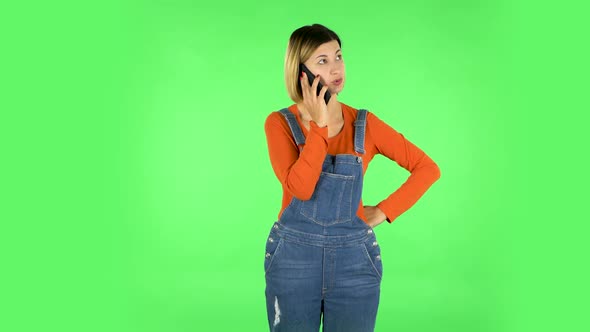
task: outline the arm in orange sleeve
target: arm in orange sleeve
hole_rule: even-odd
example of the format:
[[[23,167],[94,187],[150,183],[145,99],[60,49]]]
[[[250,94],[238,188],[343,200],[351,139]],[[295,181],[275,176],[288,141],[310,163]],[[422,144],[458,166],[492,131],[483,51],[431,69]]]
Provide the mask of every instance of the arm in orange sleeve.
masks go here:
[[[328,148],[327,138],[328,132],[328,127],[320,127],[313,121],[310,122],[310,130],[306,138],[306,142],[301,152],[296,144],[286,120],[280,112],[273,112],[267,118],[265,122],[265,130],[270,160],[275,174],[280,182],[292,195],[301,200],[309,200],[313,193],[318,180],[321,174],[323,164]]]
[[[367,118],[367,133],[371,138],[374,143],[378,153],[383,155],[390,159],[411,173],[407,179],[401,186],[385,199],[376,206],[383,211],[387,217],[387,221],[391,223],[399,216],[406,211],[417,202],[420,197],[427,191],[430,186],[440,178],[440,170],[437,164],[423,151],[404,137],[404,135],[392,128],[373,114],[369,112]]]

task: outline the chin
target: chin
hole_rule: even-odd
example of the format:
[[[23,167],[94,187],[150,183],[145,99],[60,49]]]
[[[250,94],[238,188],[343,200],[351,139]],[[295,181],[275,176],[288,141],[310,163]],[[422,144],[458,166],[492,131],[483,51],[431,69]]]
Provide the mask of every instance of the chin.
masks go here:
[[[340,88],[337,88],[339,89],[331,89],[330,92],[332,94],[336,94],[336,95],[340,93],[342,93],[340,92],[344,89]]]

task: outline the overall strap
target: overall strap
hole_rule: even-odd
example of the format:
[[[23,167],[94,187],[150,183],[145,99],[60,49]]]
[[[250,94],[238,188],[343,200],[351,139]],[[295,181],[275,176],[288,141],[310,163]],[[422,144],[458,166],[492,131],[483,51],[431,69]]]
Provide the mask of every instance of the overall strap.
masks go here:
[[[295,115],[290,112],[287,108],[284,108],[279,111],[286,119],[290,128],[295,141],[301,151],[301,145],[305,144],[305,138],[301,129],[296,119]]]
[[[364,154],[365,153],[364,146],[365,136],[366,124],[367,110],[363,109],[359,109],[357,113],[357,117],[354,123],[355,128],[354,137],[354,141],[355,151],[359,153]]]

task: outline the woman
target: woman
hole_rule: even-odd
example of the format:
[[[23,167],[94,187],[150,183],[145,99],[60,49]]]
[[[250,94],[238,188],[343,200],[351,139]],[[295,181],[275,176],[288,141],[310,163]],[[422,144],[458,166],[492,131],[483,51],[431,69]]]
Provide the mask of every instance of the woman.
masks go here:
[[[283,197],[278,221],[273,224],[266,245],[265,269],[268,322],[271,331],[318,331],[323,316],[323,332],[360,331],[374,331],[383,270],[379,246],[373,228],[386,220],[390,223],[413,205],[440,176],[439,168],[424,152],[370,112],[354,108],[338,101],[338,94],[342,91],[345,81],[345,68],[339,36],[324,26],[315,24],[296,29],[290,37],[285,62],[285,76],[288,93],[295,104],[269,115],[264,124],[272,167],[283,188]],[[412,173],[406,182],[376,206],[363,206],[361,198],[363,175],[374,154],[382,154]],[[307,74],[302,73],[299,64],[304,64],[316,77],[310,86]],[[320,80],[323,86],[319,95],[315,93]],[[331,97],[326,104],[323,96],[330,91]]]

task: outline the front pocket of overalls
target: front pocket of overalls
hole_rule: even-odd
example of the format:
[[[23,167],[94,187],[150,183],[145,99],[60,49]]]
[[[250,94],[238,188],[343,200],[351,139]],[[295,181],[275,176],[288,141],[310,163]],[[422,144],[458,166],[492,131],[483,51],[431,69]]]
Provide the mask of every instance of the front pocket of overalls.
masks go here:
[[[353,176],[322,172],[317,184],[314,192],[310,200],[302,201],[300,213],[306,217],[321,225],[330,225],[350,221],[352,216],[352,201],[353,185],[355,177]]]
[[[379,280],[381,280],[383,272],[383,269],[381,255],[381,251],[375,236],[371,236],[363,245],[364,250],[367,258],[372,270],[374,271]]]
[[[277,233],[273,229],[270,233],[266,243],[266,248],[265,259],[264,264],[265,274],[269,271],[276,259],[277,254],[279,253],[283,242],[283,239],[279,237]]]

